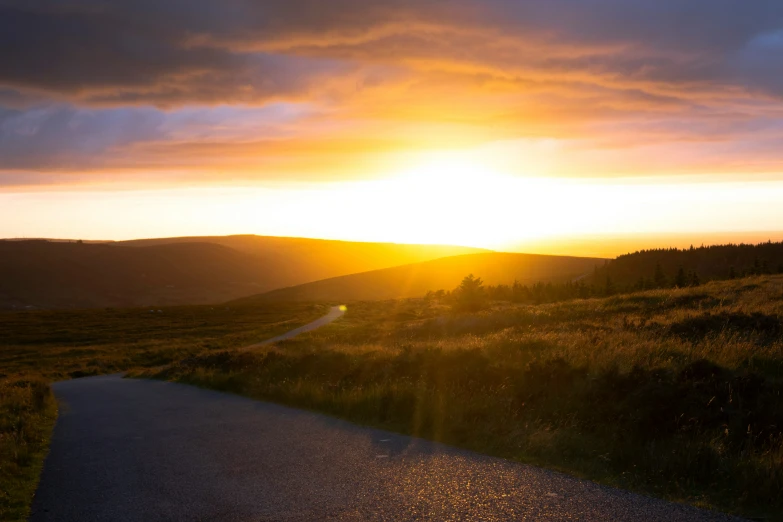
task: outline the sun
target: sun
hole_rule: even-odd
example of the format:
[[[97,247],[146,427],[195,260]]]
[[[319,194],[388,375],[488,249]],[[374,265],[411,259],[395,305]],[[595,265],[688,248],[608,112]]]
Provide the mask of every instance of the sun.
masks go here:
[[[577,230],[589,217],[585,188],[578,183],[565,183],[561,180],[544,177],[526,176],[505,172],[496,159],[481,151],[428,153],[415,164],[373,185],[374,196],[381,196],[387,203],[386,218],[374,221],[375,230],[386,237],[397,237],[406,242],[433,242],[499,248],[509,245],[511,237],[517,241],[567,233],[571,230]]]
[[[473,156],[465,153],[441,153],[430,155],[419,163],[391,177],[377,182],[376,189],[386,200],[396,202],[397,207],[380,226],[388,236],[397,233],[407,241],[486,245],[496,244],[506,233],[502,227],[493,226],[487,219],[493,216],[502,218],[505,213],[511,211],[507,199],[518,183],[513,177],[500,172]]]

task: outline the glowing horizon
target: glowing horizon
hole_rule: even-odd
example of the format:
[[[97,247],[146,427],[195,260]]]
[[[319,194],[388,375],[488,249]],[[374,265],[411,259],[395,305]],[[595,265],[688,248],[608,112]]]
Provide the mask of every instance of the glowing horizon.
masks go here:
[[[591,236],[739,233],[783,229],[783,86],[776,71],[783,69],[783,7],[776,4],[724,4],[695,0],[686,8],[674,0],[590,1],[558,6],[556,2],[456,0],[446,3],[299,0],[226,3],[198,0],[176,10],[155,2],[67,0],[62,10],[43,2],[11,0],[0,4],[0,45],[15,50],[0,56],[0,236],[123,238],[245,233],[361,240],[474,245],[503,249]]]
[[[24,191],[0,194],[0,206],[18,219],[0,223],[0,237],[37,237],[112,240],[164,237],[249,234],[345,240],[423,244],[447,244],[513,251],[526,244],[529,252],[611,256],[627,252],[624,245],[654,247],[683,246],[667,240],[687,233],[697,245],[700,237],[723,237],[722,242],[739,242],[752,233],[771,233],[765,240],[777,237],[783,217],[783,182],[697,182],[669,184],[641,179],[619,181],[522,178],[495,173],[470,171],[470,165],[452,166],[447,162],[428,172],[414,169],[396,177],[375,180],[301,185],[210,187],[144,190]],[[597,237],[639,237],[639,242],[625,241],[622,246],[577,246],[581,239]],[[28,213],[29,208],[48,208],[48,213],[35,216]],[[658,244],[643,239],[652,236],[658,237]],[[49,217],[54,214],[60,216],[54,224]]]

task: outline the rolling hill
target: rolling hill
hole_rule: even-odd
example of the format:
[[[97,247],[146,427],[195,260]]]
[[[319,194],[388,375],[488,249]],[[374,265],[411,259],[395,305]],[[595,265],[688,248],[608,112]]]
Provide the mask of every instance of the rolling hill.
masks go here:
[[[218,303],[278,288],[341,275],[470,252],[478,250],[460,247],[383,244],[249,236],[205,238],[172,238],[127,242],[81,243],[45,240],[19,241],[0,241],[0,309],[115,307]]]
[[[425,262],[337,277],[281,289],[243,299],[242,301],[328,301],[343,303],[354,301],[391,299],[424,296],[429,290],[454,289],[465,276],[471,273],[481,278],[488,284],[510,284],[517,280],[522,283],[534,283],[540,281],[551,281],[556,282],[570,280],[592,273],[595,267],[604,264],[604,259],[489,252],[448,257]]]
[[[267,280],[271,281],[271,288],[286,287],[333,277],[426,261],[439,258],[488,251],[481,249],[457,246],[354,242],[333,240],[245,235],[217,236],[166,238],[125,241],[115,243],[121,246],[144,247],[198,242],[221,245],[258,258],[263,264]]]

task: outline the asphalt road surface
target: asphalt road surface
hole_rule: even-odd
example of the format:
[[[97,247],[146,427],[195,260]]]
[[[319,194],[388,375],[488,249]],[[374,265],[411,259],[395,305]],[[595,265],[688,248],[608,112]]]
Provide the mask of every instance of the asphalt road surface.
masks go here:
[[[330,323],[343,316],[346,309],[344,306],[336,306],[331,308],[328,314],[314,321],[303,326],[285,333],[281,335],[247,347],[244,349],[252,349],[288,339],[309,331],[317,329]]]
[[[61,402],[61,411],[33,508],[32,521],[300,521],[333,520],[645,520],[674,521],[729,520],[722,515],[639,496],[544,470],[387,432],[357,426],[325,416],[194,387],[172,383],[104,376],[55,383],[54,390]]]
[[[628,493],[546,470],[481,455],[422,440],[358,426],[326,416],[185,385],[157,381],[126,379],[116,375],[57,382],[52,387],[60,402],[60,413],[33,507],[31,521],[87,522],[92,521],[307,521],[332,520],[581,520],[708,521],[731,520],[726,516]]]

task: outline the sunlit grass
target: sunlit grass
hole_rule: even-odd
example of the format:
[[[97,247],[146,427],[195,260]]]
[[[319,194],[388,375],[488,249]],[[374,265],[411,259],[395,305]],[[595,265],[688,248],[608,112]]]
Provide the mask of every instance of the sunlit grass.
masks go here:
[[[749,515],[780,516],[783,512],[783,408],[783,277],[772,276],[712,283],[697,288],[651,291],[615,297],[535,306],[495,303],[491,308],[472,314],[453,314],[448,306],[431,299],[352,304],[343,320],[315,332],[250,353],[212,352],[166,368],[159,376],[316,410],[359,422],[437,440],[491,454],[552,467],[619,486]]]

